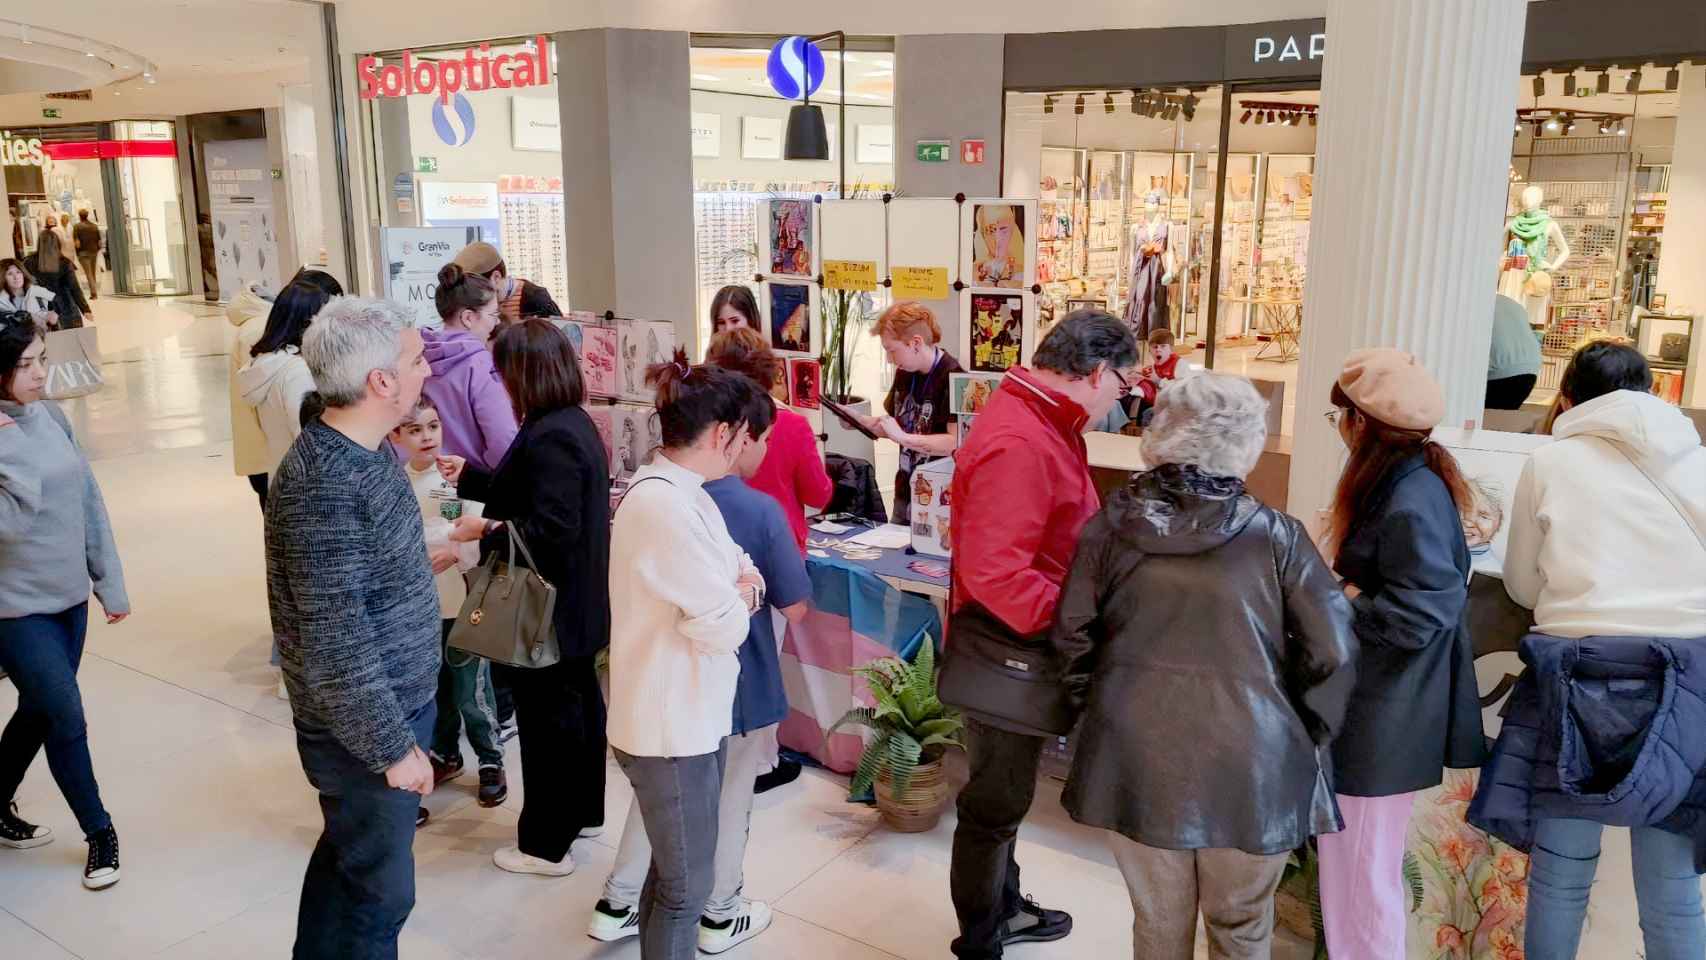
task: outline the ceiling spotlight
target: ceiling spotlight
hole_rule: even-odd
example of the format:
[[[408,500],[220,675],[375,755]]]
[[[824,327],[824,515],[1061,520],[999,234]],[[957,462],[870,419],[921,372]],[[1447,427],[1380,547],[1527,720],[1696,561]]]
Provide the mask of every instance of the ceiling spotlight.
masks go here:
[[[1255,119],[1254,121],[1256,125],[1265,125],[1267,122],[1264,112],[1258,110],[1255,114]]]
[[[1300,125],[1302,118],[1302,113],[1295,112],[1290,115],[1289,122],[1290,125],[1295,127]]]
[[[1627,136],[1628,131],[1624,121],[1625,120],[1619,119],[1616,125],[1616,135],[1621,136]]]
[[[1564,96],[1575,96],[1576,92],[1576,78],[1573,71],[1565,75],[1564,82]]]
[[[1191,96],[1181,105],[1180,109],[1186,121],[1190,121],[1194,120],[1196,109],[1196,97]]]
[[[1596,83],[1596,92],[1600,94],[1606,94],[1610,92],[1610,68],[1607,69],[1599,74]]]
[[[1674,66],[1667,71],[1665,85],[1666,91],[1674,92],[1678,89],[1680,81],[1680,66]]]
[[[1642,80],[1641,74],[1641,70],[1638,68],[1632,71],[1626,83],[1625,92],[1629,94],[1635,94],[1639,92]]]
[[[1111,93],[1105,93],[1103,103],[1105,115],[1114,113],[1114,103]]]
[[[1534,139],[1541,139],[1544,135],[1545,126],[1542,121],[1536,119],[1533,123],[1533,135]]]
[[[1074,107],[1074,115],[1081,115],[1084,113],[1085,101],[1085,94],[1077,94]]]
[[[1552,132],[1558,132],[1561,128],[1560,120],[1557,115],[1553,115],[1546,120],[1545,125],[1545,129]]]
[[[34,42],[30,34],[30,29],[28,25],[20,25],[19,30],[19,38],[22,44],[27,45],[33,45]]]
[[[1250,109],[1246,109],[1243,113],[1240,119],[1240,124],[1245,124],[1249,123],[1252,117],[1252,112]]]
[[[1055,98],[1050,96],[1044,95],[1042,110],[1044,114],[1052,114],[1054,109]]]
[[[1612,130],[1612,124],[1610,118],[1602,118],[1598,124],[1598,132],[1602,135],[1609,135]]]
[[[1572,133],[1576,125],[1575,119],[1573,115],[1566,114],[1563,126],[1563,133],[1567,136]]]
[[[92,49],[85,47],[83,50],[85,56],[89,58],[93,58],[96,56]]]
[[[1544,96],[1546,93],[1546,86],[1544,74],[1540,74],[1535,76],[1532,83],[1533,95],[1537,98]]]

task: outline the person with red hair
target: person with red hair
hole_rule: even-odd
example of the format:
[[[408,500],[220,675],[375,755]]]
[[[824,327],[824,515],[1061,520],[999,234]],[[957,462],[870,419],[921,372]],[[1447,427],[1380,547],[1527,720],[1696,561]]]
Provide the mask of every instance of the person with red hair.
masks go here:
[[[917,467],[953,453],[958,441],[951,428],[955,418],[950,409],[950,375],[964,370],[956,359],[940,347],[941,329],[931,310],[919,302],[905,301],[891,305],[880,317],[874,330],[897,373],[883,405],[887,416],[865,418],[865,426],[901,446],[891,518],[895,523],[910,524],[910,476]]]

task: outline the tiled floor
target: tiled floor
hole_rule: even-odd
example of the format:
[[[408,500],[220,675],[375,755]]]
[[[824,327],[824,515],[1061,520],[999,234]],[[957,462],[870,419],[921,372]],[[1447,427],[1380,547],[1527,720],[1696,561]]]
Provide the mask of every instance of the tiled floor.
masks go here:
[[[225,347],[230,330],[219,311],[196,302],[101,299],[98,317],[110,386],[98,396],[69,404],[110,506],[136,610],[120,627],[93,624],[81,678],[97,775],[123,838],[124,881],[107,892],[88,894],[78,884],[85,846],[42,761],[31,770],[18,797],[25,814],[54,828],[58,841],[35,851],[0,851],[0,956],[8,960],[287,957],[301,875],[319,827],[318,808],[297,764],[287,706],[273,695],[258,512],[248,485],[231,473]],[[779,911],[775,928],[729,956],[754,960],[938,960],[955,930],[946,884],[952,814],[932,833],[904,837],[878,826],[873,809],[846,803],[842,778],[810,772],[797,785],[759,799],[747,863],[748,893],[771,901]],[[576,844],[579,871],[559,881],[511,876],[490,865],[491,852],[510,841],[524,792],[512,743],[513,796],[504,807],[487,811],[474,804],[471,777],[446,785],[426,801],[434,819],[417,839],[418,906],[403,935],[402,955],[415,960],[462,958],[637,958],[636,945],[600,946],[584,936],[585,919],[613,856],[614,834]],[[1072,824],[1060,809],[1058,785],[1044,784],[1020,840],[1027,890],[1076,914],[1077,930],[1065,943],[1015,947],[1013,958],[1117,958],[1129,955],[1130,912],[1125,889],[1097,833]],[[626,782],[612,765],[607,777],[607,823],[622,823],[630,798]],[[1284,938],[1275,954],[1284,960],[1308,956],[1300,944]],[[16,700],[11,686],[0,682],[0,717],[8,716]]]

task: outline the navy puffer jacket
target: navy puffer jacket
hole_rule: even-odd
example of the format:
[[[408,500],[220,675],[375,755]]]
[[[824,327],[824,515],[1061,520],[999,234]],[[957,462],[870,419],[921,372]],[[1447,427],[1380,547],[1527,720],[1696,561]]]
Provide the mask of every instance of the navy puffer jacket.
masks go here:
[[[1519,652],[1526,665],[1506,707],[1503,726],[1467,815],[1470,823],[1525,851],[1531,849],[1538,821],[1562,818],[1584,819],[1612,826],[1650,826],[1693,839],[1695,870],[1706,873],[1706,738],[1699,734],[1706,726],[1706,639],[1591,637],[1575,640],[1530,633]]]

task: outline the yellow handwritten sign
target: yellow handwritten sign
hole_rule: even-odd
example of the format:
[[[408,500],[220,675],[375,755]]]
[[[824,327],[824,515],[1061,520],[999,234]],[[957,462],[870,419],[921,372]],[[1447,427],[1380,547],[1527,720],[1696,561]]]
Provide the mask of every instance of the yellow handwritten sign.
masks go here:
[[[823,264],[824,284],[825,289],[852,291],[873,291],[877,288],[876,265],[873,261],[825,260]]]
[[[892,290],[893,299],[897,301],[908,300],[938,300],[947,298],[949,290],[947,269],[943,267],[910,267],[896,266],[891,268]]]

